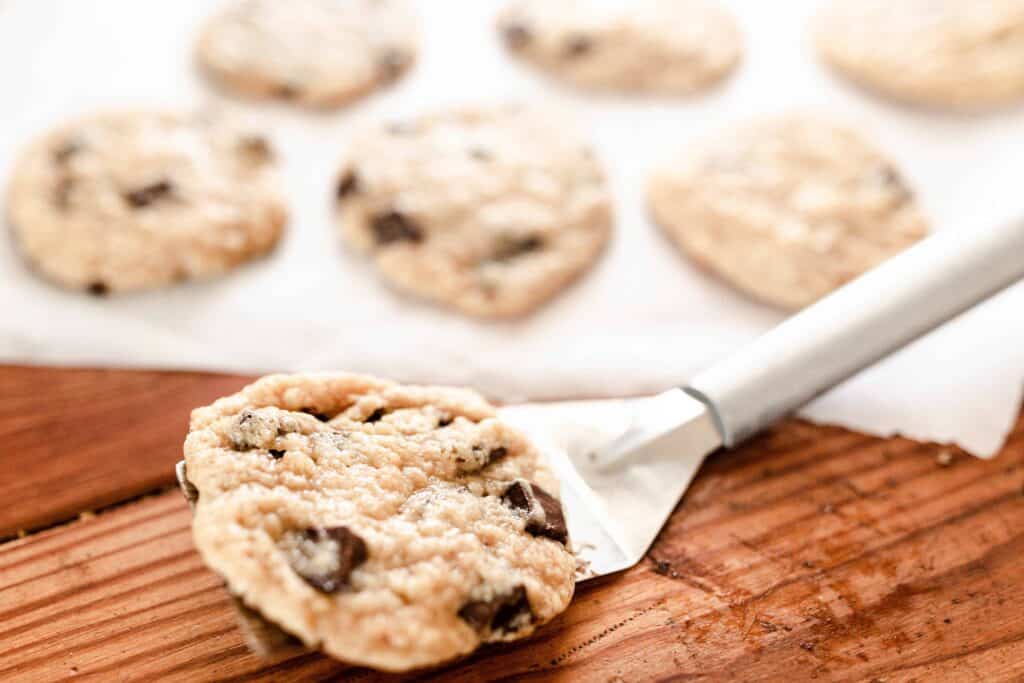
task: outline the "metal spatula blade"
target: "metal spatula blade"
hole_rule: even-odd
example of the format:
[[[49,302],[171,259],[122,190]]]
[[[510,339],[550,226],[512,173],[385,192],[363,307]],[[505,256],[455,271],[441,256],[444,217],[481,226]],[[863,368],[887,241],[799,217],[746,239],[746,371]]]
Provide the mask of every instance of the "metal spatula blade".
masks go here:
[[[677,389],[656,396],[632,399],[530,404],[502,408],[499,417],[525,432],[545,456],[561,483],[561,496],[571,539],[581,565],[581,580],[625,569],[637,563],[647,551],[694,476],[706,454],[720,446],[720,438],[709,412],[703,404]]]

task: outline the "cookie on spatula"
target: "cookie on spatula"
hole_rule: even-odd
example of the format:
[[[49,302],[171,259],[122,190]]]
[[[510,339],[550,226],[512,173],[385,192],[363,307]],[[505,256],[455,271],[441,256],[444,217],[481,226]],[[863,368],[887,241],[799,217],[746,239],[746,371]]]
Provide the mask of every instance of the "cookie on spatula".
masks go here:
[[[193,412],[184,451],[189,495],[194,501],[193,539],[205,563],[225,580],[228,590],[253,614],[310,646],[345,661],[395,672],[430,666],[470,653],[482,643],[522,639],[566,608],[573,594],[575,565],[554,478],[529,440],[497,418],[492,407],[473,391],[447,388],[408,386],[370,377],[339,373],[268,376],[228,397]]]

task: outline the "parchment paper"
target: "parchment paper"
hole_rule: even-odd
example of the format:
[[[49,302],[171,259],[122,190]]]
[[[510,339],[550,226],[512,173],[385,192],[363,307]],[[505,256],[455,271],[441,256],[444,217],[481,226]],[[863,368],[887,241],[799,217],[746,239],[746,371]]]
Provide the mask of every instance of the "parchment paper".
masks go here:
[[[191,48],[197,27],[216,2],[6,0],[0,4],[0,182],[6,182],[14,155],[25,140],[68,116],[104,108],[144,106],[220,106],[266,127],[280,153],[292,214],[288,235],[274,256],[216,281],[103,300],[58,290],[32,276],[5,240],[0,240],[0,362],[252,371],[342,369],[377,373],[410,381],[470,384],[501,400],[631,394],[670,387],[783,319],[783,314],[750,301],[689,265],[648,221],[641,196],[648,169],[670,150],[755,115],[801,108],[832,114],[859,127],[897,160],[938,230],[973,230],[1022,213],[1024,107],[976,117],[926,112],[883,102],[838,80],[816,63],[805,30],[815,1],[732,2],[746,35],[746,60],[734,78],[707,95],[680,99],[627,98],[589,95],[552,82],[505,56],[492,24],[499,1],[424,0],[420,5],[424,34],[421,61],[398,86],[342,111],[317,114],[231,99],[213,91],[194,69]],[[330,220],[330,193],[351,124],[365,117],[399,117],[452,104],[507,100],[543,100],[574,108],[612,176],[617,216],[615,242],[596,269],[564,295],[527,320],[511,323],[476,322],[398,295],[376,277],[372,268],[340,245]],[[804,415],[885,436],[894,433],[959,444],[983,457],[996,451],[1019,409],[1024,371],[1024,288],[1018,285],[816,401]]]

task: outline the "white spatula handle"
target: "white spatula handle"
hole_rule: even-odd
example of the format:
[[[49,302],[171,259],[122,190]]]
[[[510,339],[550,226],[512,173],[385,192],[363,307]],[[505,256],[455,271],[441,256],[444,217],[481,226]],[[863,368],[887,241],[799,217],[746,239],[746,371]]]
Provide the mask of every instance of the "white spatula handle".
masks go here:
[[[935,234],[850,283],[782,323],[739,352],[698,375],[685,390],[708,405],[715,416],[724,445],[731,447],[847,378],[1024,276],[1024,221],[1019,221],[981,232],[958,231]]]

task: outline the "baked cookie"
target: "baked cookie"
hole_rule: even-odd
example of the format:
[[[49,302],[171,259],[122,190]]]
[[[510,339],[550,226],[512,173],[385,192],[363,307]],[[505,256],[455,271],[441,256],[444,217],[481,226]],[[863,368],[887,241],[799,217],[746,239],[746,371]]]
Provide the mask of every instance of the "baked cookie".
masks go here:
[[[151,288],[182,280],[214,276],[271,250],[281,236],[287,216],[284,201],[278,191],[271,147],[264,137],[200,114],[125,112],[87,116],[62,126],[31,144],[16,163],[9,184],[7,206],[14,239],[28,262],[42,275],[60,285],[97,294]]]
[[[566,608],[574,591],[575,558],[571,552],[555,479],[527,438],[496,418],[493,408],[474,392],[449,388],[406,386],[366,376],[336,373],[269,376],[209,406],[194,410],[184,449],[186,486],[195,502],[192,535],[203,559],[247,607],[311,647],[348,662],[394,671],[434,665],[470,652],[482,643],[522,639]]]
[[[814,34],[818,52],[826,62],[851,80],[890,97],[921,105],[967,110],[995,107],[1024,97],[1024,0],[834,0],[816,17]]]
[[[706,0],[637,0],[630,2],[599,0],[514,0],[499,17],[499,30],[508,49],[552,75],[586,88],[674,95],[691,93],[706,89],[729,74],[741,60],[743,39],[732,16],[716,3]]]
[[[477,316],[496,317],[521,315],[543,304],[595,262],[610,237],[612,214],[604,176],[588,145],[573,133],[574,124],[551,111],[512,106],[449,111],[406,123],[374,125],[353,136],[351,147],[337,184],[336,205],[341,233],[352,246],[371,255],[385,278],[400,289]]]
[[[201,34],[197,48],[199,64],[218,82],[229,89],[252,96],[283,99],[310,106],[327,107],[340,105],[396,80],[413,64],[417,49],[416,20],[408,0],[240,0],[210,19]]]
[[[927,234],[926,222],[909,189],[894,166],[855,131],[822,119],[790,114],[761,121],[726,132],[699,149],[686,151],[653,173],[648,186],[649,205],[655,219],[685,253],[738,288],[763,301],[789,309],[802,308],[910,245]]]

